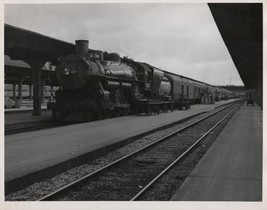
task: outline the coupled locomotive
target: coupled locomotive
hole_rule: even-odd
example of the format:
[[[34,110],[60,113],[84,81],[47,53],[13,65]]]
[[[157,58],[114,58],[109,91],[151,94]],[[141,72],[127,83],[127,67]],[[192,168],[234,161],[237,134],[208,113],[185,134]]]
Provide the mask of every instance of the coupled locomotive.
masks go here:
[[[173,105],[170,103],[166,103],[171,101],[169,94],[171,89],[171,85],[167,78],[164,76],[164,72],[145,63],[136,62],[130,59],[122,58],[116,53],[109,53],[98,51],[88,50],[88,40],[76,40],[76,54],[68,55],[60,60],[60,62],[56,69],[56,76],[62,88],[56,92],[56,102],[49,105],[52,109],[53,119],[72,121],[88,121],[92,119],[108,118],[112,116],[116,116],[127,115],[131,112],[140,112],[144,111],[148,113],[155,111],[159,112],[162,105],[162,101],[166,101],[165,105]]]
[[[61,87],[56,93],[55,103],[50,103],[48,107],[52,109],[52,117],[57,120],[76,122],[95,120],[103,118],[115,117],[129,114],[130,113],[146,113],[149,115],[154,112],[158,114],[162,111],[178,109],[189,109],[191,103],[200,103],[201,95],[205,94],[209,94],[216,91],[216,88],[200,82],[161,70],[146,63],[139,62],[126,58],[121,58],[118,54],[99,51],[88,49],[88,40],[76,40],[76,54],[68,55],[62,58],[56,68],[56,77]],[[214,98],[214,93],[210,95]]]

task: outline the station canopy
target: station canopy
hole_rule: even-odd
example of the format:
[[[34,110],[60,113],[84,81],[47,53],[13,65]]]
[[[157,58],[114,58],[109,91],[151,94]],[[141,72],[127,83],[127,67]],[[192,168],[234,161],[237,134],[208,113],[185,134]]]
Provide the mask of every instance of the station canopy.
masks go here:
[[[262,3],[208,3],[209,7],[219,30],[224,41],[228,49],[230,54],[244,84],[248,89],[252,89],[256,88],[259,83],[262,83],[263,65],[263,10]]]

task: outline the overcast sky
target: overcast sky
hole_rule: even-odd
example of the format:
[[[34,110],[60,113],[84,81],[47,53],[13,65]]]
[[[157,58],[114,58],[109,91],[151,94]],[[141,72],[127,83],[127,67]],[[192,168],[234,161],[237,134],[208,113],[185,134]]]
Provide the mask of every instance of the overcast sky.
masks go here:
[[[90,48],[111,52],[116,52],[123,56],[127,56],[137,61],[146,62],[154,66],[162,68],[165,70],[179,74],[214,85],[243,85],[242,81],[217,28],[207,4],[184,4],[180,3],[172,4],[116,4],[65,4],[5,5],[5,23],[20,27],[62,40],[74,43],[76,39],[88,39],[90,43]]]

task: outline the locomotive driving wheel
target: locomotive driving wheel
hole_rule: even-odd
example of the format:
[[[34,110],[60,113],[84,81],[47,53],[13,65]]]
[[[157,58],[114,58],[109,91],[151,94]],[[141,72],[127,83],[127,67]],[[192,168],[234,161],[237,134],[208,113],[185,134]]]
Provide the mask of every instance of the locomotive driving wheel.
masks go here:
[[[107,119],[112,117],[113,115],[113,110],[108,109],[104,111],[104,118],[106,118]]]
[[[160,108],[158,104],[156,107],[156,112],[158,116],[160,112]]]
[[[92,120],[92,115],[90,111],[89,112],[85,112],[83,113],[84,121],[88,122]]]
[[[172,113],[174,110],[174,105],[172,104],[170,104],[170,109]]]
[[[153,111],[152,106],[153,105],[148,105],[146,115],[151,116]]]
[[[164,104],[163,108],[163,112],[166,113],[168,112],[168,105],[166,104]]]
[[[118,117],[122,116],[123,112],[124,111],[120,108],[115,108],[114,111],[114,116],[116,117]]]
[[[103,119],[103,113],[102,112],[98,112],[97,114],[96,112],[96,120],[100,120]]]
[[[96,111],[92,113],[92,120],[97,121],[97,120],[101,120],[103,118],[103,114],[99,111]]]
[[[129,115],[130,109],[129,107],[125,107],[124,109],[123,107],[123,115],[125,116]]]

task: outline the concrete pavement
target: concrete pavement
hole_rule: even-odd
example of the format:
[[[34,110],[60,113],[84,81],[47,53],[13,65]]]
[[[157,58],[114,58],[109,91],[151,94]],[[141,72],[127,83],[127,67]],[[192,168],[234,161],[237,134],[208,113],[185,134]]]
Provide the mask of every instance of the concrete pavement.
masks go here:
[[[262,152],[263,148],[262,121],[262,110],[257,106],[254,107],[243,104],[240,109],[230,121],[218,137],[215,142],[204,156],[199,163],[172,198],[172,201],[262,201]]]

